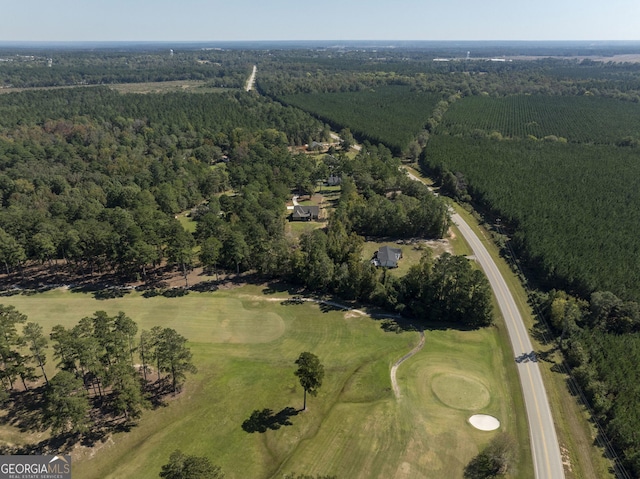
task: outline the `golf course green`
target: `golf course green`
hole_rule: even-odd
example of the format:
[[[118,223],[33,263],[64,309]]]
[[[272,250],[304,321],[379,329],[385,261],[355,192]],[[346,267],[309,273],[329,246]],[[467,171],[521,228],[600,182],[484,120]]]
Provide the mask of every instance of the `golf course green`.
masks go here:
[[[173,450],[180,448],[186,454],[207,456],[225,472],[227,479],[255,479],[280,478],[288,472],[335,475],[341,479],[461,477],[464,467],[497,432],[478,431],[467,422],[470,413],[487,413],[501,419],[501,430],[513,435],[520,447],[517,453],[517,465],[508,477],[526,477],[530,468],[526,420],[515,412],[521,410],[519,386],[498,326],[469,332],[443,328],[425,329],[426,343],[423,349],[399,367],[397,376],[402,398],[394,398],[389,375],[391,365],[419,342],[418,332],[384,332],[379,322],[364,315],[310,302],[286,303],[287,293],[274,293],[263,286],[245,286],[240,288],[168,298],[160,296],[146,298],[136,291],[115,299],[97,300],[92,295],[60,289],[33,295],[17,295],[1,298],[0,303],[12,305],[49,332],[56,323],[70,327],[99,309],[114,314],[122,310],[138,324],[139,330],[158,326],[174,328],[188,339],[199,373],[188,377],[183,392],[158,409],[146,411],[131,432],[115,434],[91,448],[78,445],[73,452],[73,472],[76,479],[155,478]],[[324,382],[316,397],[308,396],[307,411],[302,411],[303,390],[294,374],[296,357],[303,351],[314,352],[325,366]],[[255,409],[268,409],[285,415],[280,427],[249,434],[241,427]],[[0,426],[0,437],[16,442],[34,439],[6,426]],[[55,361],[48,349],[49,369]]]

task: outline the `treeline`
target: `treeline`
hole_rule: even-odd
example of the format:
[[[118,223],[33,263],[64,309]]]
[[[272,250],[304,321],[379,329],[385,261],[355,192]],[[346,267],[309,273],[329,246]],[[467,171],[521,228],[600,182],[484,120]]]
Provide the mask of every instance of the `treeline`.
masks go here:
[[[24,125],[42,125],[51,120],[78,123],[89,120],[99,122],[102,126],[118,128],[117,133],[132,127],[145,141],[151,139],[157,141],[165,135],[171,142],[164,147],[168,156],[172,154],[173,146],[183,149],[194,149],[201,146],[217,146],[224,150],[233,147],[234,131],[240,134],[242,129],[254,130],[274,128],[286,134],[291,145],[301,145],[321,138],[324,125],[299,109],[288,108],[265,98],[240,92],[196,95],[185,93],[170,93],[154,95],[121,94],[104,87],[31,91],[0,95],[0,128],[11,129]],[[74,138],[94,145],[99,144],[99,138]],[[160,156],[162,152],[154,151],[155,156]],[[176,145],[178,138],[181,144]]]
[[[607,97],[637,103],[640,99],[640,69],[637,64],[618,64],[601,62],[549,59],[503,62],[492,62],[475,58],[465,61],[433,62],[437,56],[462,58],[467,51],[441,51],[427,49],[374,52],[326,52],[310,51],[305,55],[301,52],[280,52],[267,59],[260,59],[261,73],[257,79],[260,91],[273,97],[343,92],[364,92],[387,85],[403,85],[417,91],[429,92],[446,97],[450,95],[473,96],[485,95],[493,97],[527,94],[540,94],[556,96],[580,96],[589,95]]]
[[[404,278],[399,280],[374,267],[368,259],[363,259],[364,238],[360,234],[376,234],[366,231],[366,221],[375,213],[385,236],[394,231],[400,237],[442,237],[450,224],[446,206],[440,199],[430,194],[425,186],[409,179],[398,167],[398,162],[386,147],[366,145],[352,161],[343,155],[326,155],[322,164],[311,167],[307,162],[307,174],[313,175],[315,170],[328,170],[343,177],[341,198],[325,230],[317,229],[302,235],[299,241],[291,241],[284,236],[283,215],[277,213],[279,193],[289,191],[281,181],[287,178],[294,184],[303,164],[302,158],[289,162],[284,150],[273,147],[268,154],[259,141],[255,146],[261,154],[253,154],[251,144],[247,154],[251,161],[230,161],[229,167],[238,195],[213,201],[195,215],[198,222],[195,237],[201,246],[200,260],[206,267],[214,270],[220,265],[236,271],[251,269],[263,275],[283,278],[317,292],[329,292],[346,299],[372,302],[388,309],[420,319],[443,321],[474,327],[484,326],[491,323],[490,291],[486,278],[464,258],[445,255],[435,260],[428,256]],[[407,204],[412,204],[416,209],[403,210]],[[235,168],[240,168],[243,174],[236,176]]]
[[[198,80],[205,81],[212,86],[232,88],[242,88],[251,72],[252,65],[249,58],[240,54],[220,51],[178,51],[171,55],[168,48],[163,51],[136,52],[132,51],[47,51],[25,56],[25,52],[0,52],[0,56],[4,61],[0,63],[0,87],[22,88],[150,82],[158,82],[180,80]]]
[[[0,305],[0,381],[3,387],[0,393],[0,399],[10,411],[13,403],[18,403],[20,395],[30,394],[28,402],[42,405],[42,416],[35,426],[45,428],[51,427],[52,435],[88,432],[96,418],[102,423],[105,417],[122,418],[128,423],[139,418],[144,408],[149,407],[153,390],[157,400],[168,391],[177,392],[182,387],[187,373],[195,373],[196,369],[191,360],[191,353],[186,344],[186,339],[171,328],[154,327],[151,331],[142,331],[139,337],[137,324],[122,312],[113,317],[101,310],[81,320],[70,330],[58,324],[52,328],[49,341],[39,324],[27,321],[27,317],[11,306]],[[46,374],[47,350],[51,341],[58,371],[50,380]],[[47,385],[38,389],[41,398],[34,397],[35,392],[28,389],[34,384],[41,385],[43,379]],[[18,378],[23,386],[23,391],[17,391],[15,387]],[[138,357],[142,364],[138,367],[134,360]],[[157,379],[152,381],[151,370]]]
[[[266,274],[288,274],[287,262],[280,258],[280,273],[259,266],[270,262],[255,251],[271,251],[270,255],[286,251],[284,233],[284,201],[289,197],[291,189],[314,188],[316,181],[326,179],[330,173],[343,178],[341,197],[329,225],[339,222],[346,235],[353,233],[387,236],[393,234],[400,238],[423,237],[439,238],[445,234],[449,225],[449,218],[445,204],[429,193],[424,185],[410,180],[399,168],[399,160],[392,157],[390,150],[382,146],[365,145],[360,153],[352,160],[343,154],[327,155],[319,162],[304,156],[291,156],[282,137],[274,134],[256,136],[249,144],[242,158],[232,158],[227,165],[232,186],[240,194],[216,198],[196,210],[194,217],[197,221],[195,236],[199,242],[213,237],[224,240],[231,230],[235,231],[235,244],[242,245],[249,241],[244,255],[236,254],[243,259],[235,263],[221,253],[222,264],[237,270],[254,269]],[[366,223],[373,218],[379,223],[373,226]],[[280,241],[281,247],[273,247]]]
[[[327,232],[315,230],[302,236],[299,249],[292,255],[292,281],[300,283],[314,291],[330,291],[345,299],[356,300],[375,304],[391,311],[420,320],[445,322],[473,328],[488,326],[492,323],[491,291],[488,281],[481,271],[474,269],[466,258],[445,254],[434,260],[427,251],[418,265],[414,265],[404,277],[400,278],[379,271],[367,260],[362,259],[363,239],[353,233],[348,235],[342,224],[336,220],[329,225]]]
[[[640,149],[611,146],[595,146],[533,141],[500,141],[435,135],[430,140],[426,153],[425,164],[453,194],[463,197],[470,195],[474,202],[501,219],[501,227],[510,235],[512,244],[539,285],[576,292],[586,298],[595,290],[609,290],[626,299],[640,298],[640,276],[635,266],[640,260],[640,214],[634,206],[640,203],[639,192],[630,179],[639,176]]]
[[[542,305],[553,327],[561,337],[561,347],[576,379],[585,393],[598,419],[604,426],[607,435],[621,455],[624,464],[634,478],[640,475],[640,443],[637,439],[637,432],[640,427],[640,411],[637,406],[640,402],[640,374],[637,365],[640,360],[640,304],[634,301],[625,301],[608,292],[596,292],[586,301],[559,291],[552,291],[542,300]]]

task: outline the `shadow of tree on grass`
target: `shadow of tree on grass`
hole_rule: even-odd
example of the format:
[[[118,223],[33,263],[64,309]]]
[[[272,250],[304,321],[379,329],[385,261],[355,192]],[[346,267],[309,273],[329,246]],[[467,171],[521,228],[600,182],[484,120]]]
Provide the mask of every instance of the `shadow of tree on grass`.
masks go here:
[[[6,402],[2,407],[8,413],[0,419],[0,424],[8,424],[17,428],[22,432],[39,431],[46,429],[44,422],[44,403],[43,396],[44,386],[19,393],[15,392],[11,395],[11,400]]]
[[[290,426],[294,424],[290,421],[290,417],[297,415],[299,411],[291,407],[286,407],[276,414],[270,409],[266,408],[262,410],[254,410],[250,417],[242,423],[242,429],[248,433],[253,433],[257,432],[262,433],[266,432],[268,429],[275,430],[279,429],[283,426]]]

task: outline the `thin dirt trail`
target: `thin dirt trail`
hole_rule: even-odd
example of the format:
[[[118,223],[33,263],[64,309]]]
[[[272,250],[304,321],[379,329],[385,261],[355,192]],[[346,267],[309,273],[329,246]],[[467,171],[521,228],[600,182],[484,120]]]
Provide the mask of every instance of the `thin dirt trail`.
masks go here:
[[[425,343],[425,336],[423,331],[420,331],[420,341],[416,347],[397,361],[394,364],[391,369],[391,380],[392,386],[396,399],[400,399],[401,395],[397,381],[396,375],[398,367],[405,361],[414,355],[422,349]]]

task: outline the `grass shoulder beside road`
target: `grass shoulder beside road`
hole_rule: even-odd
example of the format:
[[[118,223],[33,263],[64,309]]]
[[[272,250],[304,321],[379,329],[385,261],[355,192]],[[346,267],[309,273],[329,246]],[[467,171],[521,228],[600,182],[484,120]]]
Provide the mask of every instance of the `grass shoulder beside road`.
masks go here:
[[[531,340],[537,353],[549,353],[545,360],[539,362],[552,412],[565,464],[566,479],[577,478],[602,479],[613,478],[610,461],[604,457],[604,450],[594,445],[596,432],[591,424],[588,412],[568,390],[566,374],[553,371],[554,366],[561,360],[559,353],[554,351],[554,344],[542,344],[535,335],[531,335]],[[533,331],[536,326],[531,307],[528,302],[528,295],[518,276],[501,255],[489,232],[480,226],[476,218],[458,204],[451,203],[457,213],[461,215],[481,240],[493,258],[512,293],[529,331]],[[510,350],[508,337],[505,332],[505,343]],[[544,358],[544,354],[538,354]]]

